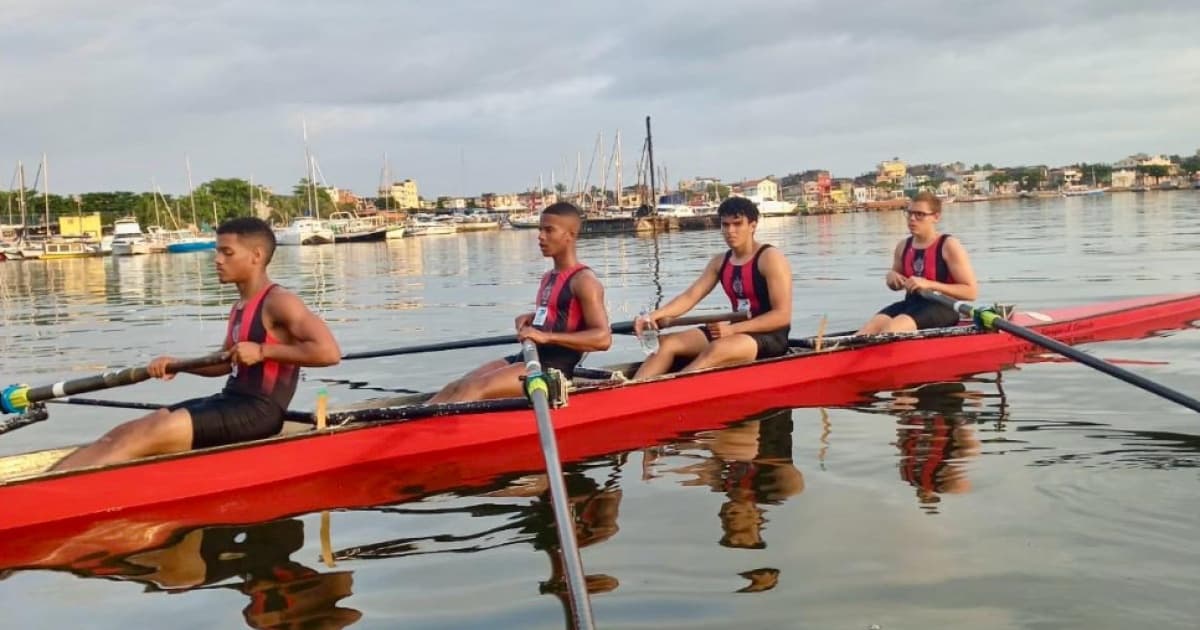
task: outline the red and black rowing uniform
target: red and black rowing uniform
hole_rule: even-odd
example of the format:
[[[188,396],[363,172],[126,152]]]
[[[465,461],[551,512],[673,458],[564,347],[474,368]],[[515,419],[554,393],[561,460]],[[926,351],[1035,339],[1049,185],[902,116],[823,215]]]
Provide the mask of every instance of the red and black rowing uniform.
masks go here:
[[[578,264],[561,271],[556,269],[546,272],[543,276],[538,289],[532,326],[540,331],[569,333],[582,330],[585,325],[581,303],[571,288],[571,280],[577,273],[589,268],[582,264]],[[572,378],[576,367],[583,357],[581,352],[553,344],[538,344],[538,355],[544,369],[556,368],[567,378]],[[523,356],[518,353],[504,358],[510,364],[523,361]]]
[[[216,395],[184,401],[170,407],[171,411],[185,407],[191,415],[193,433],[193,448],[201,448],[265,438],[278,433],[282,427],[284,415],[295,393],[299,374],[298,366],[271,360],[265,360],[253,366],[235,365],[222,391]],[[278,285],[270,284],[251,299],[235,305],[231,311],[227,328],[226,346],[231,347],[239,342],[248,341],[268,346],[282,343],[267,330],[262,318],[266,296]]]
[[[739,312],[748,312],[751,318],[760,316],[773,308],[767,281],[759,267],[759,260],[763,251],[772,246],[768,244],[762,244],[747,263],[739,265],[731,264],[732,250],[727,251],[718,272],[720,283],[729,299],[733,310]],[[790,324],[782,328],[767,332],[745,333],[753,339],[757,346],[756,359],[775,357],[785,354],[788,349]],[[712,339],[706,327],[702,327],[705,336],[711,343]]]
[[[902,274],[906,277],[920,277],[945,284],[956,284],[955,280],[944,257],[944,246],[951,235],[943,234],[931,245],[920,250],[913,247],[913,237],[907,237],[902,254]],[[893,303],[878,312],[893,318],[902,315],[909,315],[914,321],[918,329],[936,328],[957,325],[960,316],[953,308],[931,301],[918,294],[908,292],[903,300]]]

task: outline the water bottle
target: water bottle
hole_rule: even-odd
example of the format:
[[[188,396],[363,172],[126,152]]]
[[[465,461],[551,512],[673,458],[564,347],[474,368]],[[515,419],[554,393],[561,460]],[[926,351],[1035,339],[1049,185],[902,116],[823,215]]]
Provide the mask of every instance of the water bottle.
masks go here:
[[[649,319],[649,312],[643,309],[639,315],[639,319],[643,319],[647,322],[638,338],[642,351],[648,356],[656,352],[659,348],[659,332],[652,320]]]

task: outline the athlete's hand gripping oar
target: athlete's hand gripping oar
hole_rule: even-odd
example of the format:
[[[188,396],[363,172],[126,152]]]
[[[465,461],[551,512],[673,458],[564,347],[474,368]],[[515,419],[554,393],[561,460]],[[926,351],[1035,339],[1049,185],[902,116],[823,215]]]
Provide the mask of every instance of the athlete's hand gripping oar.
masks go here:
[[[37,387],[32,387],[25,385],[12,385],[0,392],[0,411],[9,414],[23,412],[32,404],[56,398],[106,389],[138,383],[152,378],[145,366],[123,369]],[[222,352],[195,358],[176,361],[167,365],[166,372],[172,374],[226,363],[230,360],[228,353]]]
[[[517,341],[516,334],[516,333],[479,338],[409,346],[394,348],[349,353],[341,357],[342,360],[350,360],[444,351],[509,344]],[[738,321],[745,318],[745,313],[721,313],[663,320],[658,323],[660,328],[679,326],[698,325],[722,321]],[[633,334],[635,322],[627,321],[613,324],[611,328],[614,334]]]
[[[536,345],[527,339],[521,345],[526,368],[525,389],[533,405],[550,488],[556,526],[566,570],[575,628],[591,630],[594,624],[572,516],[562,472],[553,425],[550,414],[548,386],[540,365]]]
[[[984,308],[979,308],[965,302],[957,301],[936,291],[921,291],[922,295],[933,302],[947,306],[961,314],[974,320],[979,327],[990,330],[1000,330],[1008,333],[1095,369],[1195,411],[1200,412],[1200,401],[1187,395],[1112,364],[1053,339],[1006,320],[993,310]]]

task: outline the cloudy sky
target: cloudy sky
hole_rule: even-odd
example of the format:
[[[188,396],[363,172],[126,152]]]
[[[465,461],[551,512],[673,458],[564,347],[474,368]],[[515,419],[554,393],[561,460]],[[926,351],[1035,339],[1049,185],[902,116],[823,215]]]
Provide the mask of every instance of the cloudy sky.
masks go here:
[[[366,193],[379,184],[384,151],[390,156],[394,178],[415,177],[424,196],[523,189],[588,159],[599,132],[607,146],[620,129],[628,166],[639,157],[645,115],[653,116],[656,156],[672,178],[707,174],[728,180],[821,167],[854,176],[895,155],[912,162],[1062,163],[1083,160],[1113,161],[1136,151],[1190,154],[1200,148],[1200,5],[1192,0],[895,1],[584,2],[315,2],[263,0],[240,2],[0,0],[0,163],[6,187],[18,159],[33,162],[47,151],[53,191],[147,190],[153,177],[168,192],[185,190],[184,154],[190,155],[195,180],[240,176],[286,190],[305,172],[300,123],[306,120],[313,150],[328,183]]]

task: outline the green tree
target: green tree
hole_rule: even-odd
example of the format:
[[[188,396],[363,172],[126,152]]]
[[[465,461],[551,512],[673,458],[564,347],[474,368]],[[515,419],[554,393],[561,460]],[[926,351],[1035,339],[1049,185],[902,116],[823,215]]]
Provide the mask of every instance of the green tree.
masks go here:
[[[565,194],[567,190],[567,186],[562,182],[557,182],[554,186],[556,193],[560,196]]]
[[[1156,178],[1156,179],[1169,176],[1170,172],[1170,167],[1166,165],[1139,165],[1136,170],[1145,176]]]
[[[998,189],[1004,185],[1011,181],[1011,177],[1006,173],[1002,171],[996,171],[986,178],[991,185],[993,189]]]

